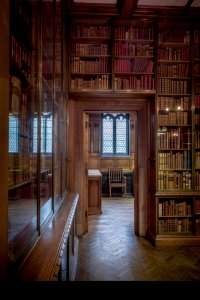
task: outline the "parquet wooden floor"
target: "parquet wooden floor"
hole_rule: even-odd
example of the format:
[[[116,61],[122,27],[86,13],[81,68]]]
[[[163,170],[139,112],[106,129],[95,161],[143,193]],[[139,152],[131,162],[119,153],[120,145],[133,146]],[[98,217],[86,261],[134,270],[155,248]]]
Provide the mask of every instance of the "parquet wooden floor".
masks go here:
[[[133,198],[102,198],[102,214],[97,216],[89,216],[89,228],[88,233],[83,236],[79,242],[79,254],[76,281],[200,281],[200,247],[154,247],[149,241],[144,238],[135,236],[133,225],[133,214],[134,210],[133,203]]]

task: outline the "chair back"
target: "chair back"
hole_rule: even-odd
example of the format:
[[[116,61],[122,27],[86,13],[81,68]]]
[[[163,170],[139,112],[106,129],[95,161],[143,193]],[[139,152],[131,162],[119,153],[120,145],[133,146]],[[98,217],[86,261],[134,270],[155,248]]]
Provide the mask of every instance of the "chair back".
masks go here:
[[[122,181],[123,173],[123,169],[121,168],[110,168],[109,171],[109,181],[112,182],[120,182]]]

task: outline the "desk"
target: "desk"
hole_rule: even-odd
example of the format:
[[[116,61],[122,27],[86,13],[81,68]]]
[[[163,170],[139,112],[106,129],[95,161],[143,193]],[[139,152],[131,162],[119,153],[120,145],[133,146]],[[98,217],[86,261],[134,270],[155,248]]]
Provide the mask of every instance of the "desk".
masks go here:
[[[102,180],[102,175],[98,169],[89,169],[88,172],[88,214],[91,215],[96,214],[100,214],[102,213],[101,208],[101,198]]]

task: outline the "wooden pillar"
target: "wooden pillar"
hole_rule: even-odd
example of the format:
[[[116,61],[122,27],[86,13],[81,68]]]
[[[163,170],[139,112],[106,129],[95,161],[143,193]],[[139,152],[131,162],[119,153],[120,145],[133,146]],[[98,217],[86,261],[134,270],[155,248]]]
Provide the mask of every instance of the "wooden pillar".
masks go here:
[[[138,167],[137,165],[138,175],[137,173],[138,179],[138,205],[138,209],[137,213],[138,217],[138,234],[141,236],[146,236],[147,224],[147,206],[149,194],[148,191],[149,190],[148,186],[148,159],[149,155],[148,150],[149,152],[148,137],[148,122],[147,105],[144,105],[142,109],[138,112],[137,125],[137,142],[138,142],[137,146],[138,148],[137,159]],[[143,121],[146,120],[145,122]]]

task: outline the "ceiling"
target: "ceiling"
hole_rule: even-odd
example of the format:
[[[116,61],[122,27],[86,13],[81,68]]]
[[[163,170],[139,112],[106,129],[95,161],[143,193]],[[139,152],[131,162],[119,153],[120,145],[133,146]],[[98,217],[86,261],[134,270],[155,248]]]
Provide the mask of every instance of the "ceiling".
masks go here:
[[[139,1],[135,1],[139,7],[140,5],[151,6],[176,6],[183,7],[187,4],[188,0],[175,0],[177,1],[171,0],[137,0]],[[82,3],[99,4],[117,4],[117,0],[73,0],[74,3]],[[188,1],[191,2],[191,7],[200,7],[200,0],[196,0],[192,1]]]
[[[69,3],[70,3],[68,7],[72,14],[91,14],[116,15],[124,17],[129,16],[140,14],[147,14],[160,15],[166,14],[178,15],[191,15],[200,14],[200,0],[70,0]]]

